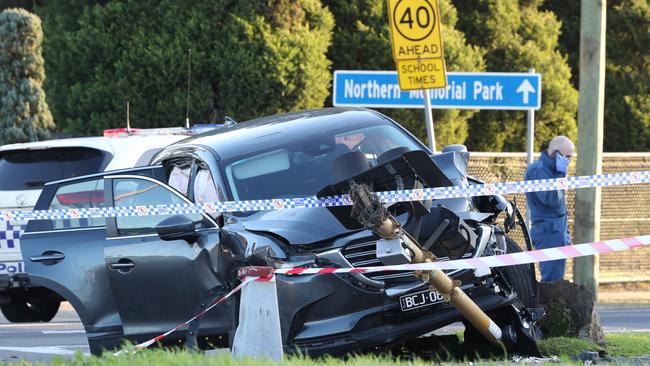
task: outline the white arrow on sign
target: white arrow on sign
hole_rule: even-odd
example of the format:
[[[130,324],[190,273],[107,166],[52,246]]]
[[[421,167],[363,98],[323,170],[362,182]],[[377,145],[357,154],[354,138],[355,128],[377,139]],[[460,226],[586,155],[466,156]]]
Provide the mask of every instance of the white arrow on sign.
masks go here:
[[[519,93],[523,93],[523,104],[527,104],[529,100],[529,93],[535,93],[535,90],[531,84],[528,80],[529,79],[524,79],[524,80],[521,85],[517,88],[516,92]]]

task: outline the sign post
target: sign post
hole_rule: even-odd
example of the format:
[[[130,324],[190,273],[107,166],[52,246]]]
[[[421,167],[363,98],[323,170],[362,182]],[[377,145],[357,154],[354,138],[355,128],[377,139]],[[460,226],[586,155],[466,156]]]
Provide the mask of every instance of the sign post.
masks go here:
[[[424,100],[424,106],[425,118],[427,129],[427,136],[432,152],[434,153],[438,152],[436,150],[435,131],[433,125],[433,121],[431,101],[431,94],[429,89],[425,89],[424,92],[425,95]]]
[[[534,145],[534,126],[535,110],[530,108],[527,112],[527,166],[533,163]],[[521,91],[523,95],[525,89],[527,91],[525,95],[524,93],[524,97],[528,97],[527,93],[534,92],[534,90],[530,84],[530,83],[523,84],[519,87],[517,91]],[[527,227],[531,228],[531,220],[530,209],[527,204],[526,209],[526,221]],[[536,72],[532,68],[528,71],[532,74]]]
[[[436,153],[435,136],[430,101],[430,89],[437,88],[443,88],[447,86],[446,70],[443,51],[439,8],[437,0],[388,0],[388,9],[393,57],[396,63],[400,90],[424,90],[424,98],[425,115],[428,139],[432,151]]]

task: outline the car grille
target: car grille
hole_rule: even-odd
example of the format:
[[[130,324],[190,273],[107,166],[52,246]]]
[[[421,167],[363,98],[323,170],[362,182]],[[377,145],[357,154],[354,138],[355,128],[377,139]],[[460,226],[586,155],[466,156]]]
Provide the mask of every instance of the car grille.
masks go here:
[[[376,255],[376,242],[367,242],[354,244],[346,246],[342,251],[343,255],[350,264],[354,267],[366,267],[381,266],[382,264]],[[413,271],[383,271],[364,274],[368,278],[378,281],[384,281],[394,279],[413,278]]]
[[[341,253],[351,265],[353,267],[366,267],[381,266],[382,264],[376,255],[376,242],[368,242],[353,244],[349,245],[342,249]],[[415,279],[412,271],[383,271],[381,272],[365,273],[364,276],[377,281],[388,281],[395,280],[401,282]],[[472,252],[468,252],[461,258],[468,258],[472,256]],[[440,257],[439,260],[449,260],[445,257]]]

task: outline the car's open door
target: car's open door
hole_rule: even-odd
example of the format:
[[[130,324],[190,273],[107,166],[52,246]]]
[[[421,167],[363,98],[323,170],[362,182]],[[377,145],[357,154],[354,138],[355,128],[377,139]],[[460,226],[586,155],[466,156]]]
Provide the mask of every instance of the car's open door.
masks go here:
[[[32,287],[44,288],[55,292],[73,305],[85,328],[91,350],[95,355],[103,349],[110,349],[120,344],[123,335],[121,322],[109,283],[104,261],[104,249],[107,243],[107,222],[110,220],[105,217],[94,217],[90,218],[55,218],[30,221],[22,238],[22,254]],[[96,174],[47,184],[41,194],[34,209],[41,210],[55,210],[98,208],[107,207],[111,205],[105,193],[105,173]],[[119,173],[145,177],[156,177],[165,171],[159,166],[123,170]],[[47,310],[48,303],[39,303],[41,311]]]
[[[104,250],[105,262],[110,283],[122,322],[125,336],[136,342],[143,341],[173,328],[202,310],[221,293],[227,290],[223,279],[219,278],[217,264],[221,249],[219,245],[219,228],[209,216],[197,213],[144,216],[128,216],[112,218],[107,222],[108,242]],[[115,207],[183,204],[191,202],[175,190],[155,180],[144,177],[123,175],[106,177],[106,193]],[[203,341],[207,335],[226,339],[231,326],[231,317],[226,305],[208,313],[201,321],[200,335]],[[167,338],[166,342],[184,339],[186,332],[180,331]],[[161,225],[165,226],[165,235],[159,235]]]

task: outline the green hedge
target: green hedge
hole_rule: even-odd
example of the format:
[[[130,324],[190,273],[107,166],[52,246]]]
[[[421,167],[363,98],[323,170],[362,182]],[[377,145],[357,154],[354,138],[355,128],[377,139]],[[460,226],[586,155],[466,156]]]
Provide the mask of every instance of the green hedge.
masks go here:
[[[53,112],[60,127],[65,131],[95,134],[106,128],[123,125],[126,101],[130,103],[132,126],[140,127],[180,126],[185,122],[187,88],[188,49],[191,49],[192,67],[190,106],[190,121],[221,121],[226,114],[241,120],[263,115],[322,106],[329,92],[330,81],[329,62],[324,54],[330,44],[333,22],[331,14],[316,0],[270,0],[264,1],[178,0],[144,1],[139,0],[91,1],[74,0],[69,2],[47,2],[36,10],[44,19],[48,37],[44,50],[50,77],[46,83]]]

